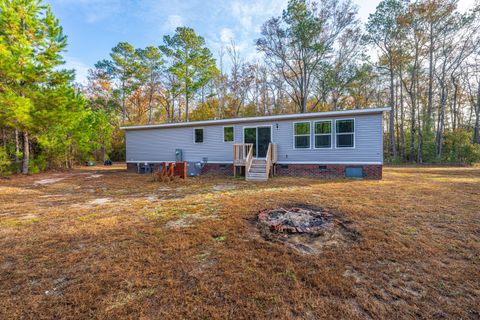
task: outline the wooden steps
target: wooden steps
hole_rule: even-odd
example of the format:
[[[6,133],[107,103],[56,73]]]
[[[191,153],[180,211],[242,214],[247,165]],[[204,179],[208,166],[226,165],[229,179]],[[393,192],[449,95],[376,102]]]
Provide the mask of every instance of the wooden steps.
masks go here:
[[[246,180],[249,181],[264,181],[268,180],[267,169],[267,164],[266,160],[257,159],[253,159],[252,163],[248,172],[246,172]]]
[[[270,142],[264,159],[254,159],[253,154],[254,145],[251,143],[247,144],[234,144],[233,153],[234,159],[233,163],[234,167],[234,176],[237,176],[237,167],[244,167],[246,179],[248,181],[266,181],[269,177],[274,175],[274,166],[277,161],[277,145]]]

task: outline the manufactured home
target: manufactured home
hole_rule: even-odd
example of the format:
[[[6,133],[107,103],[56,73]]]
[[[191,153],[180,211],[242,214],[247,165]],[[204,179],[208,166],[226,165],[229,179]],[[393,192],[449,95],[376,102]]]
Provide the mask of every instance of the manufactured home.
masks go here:
[[[126,143],[126,158],[128,170],[139,172],[148,168],[152,169],[163,163],[178,162],[188,162],[189,175],[206,173],[237,174],[244,174],[247,180],[265,180],[272,175],[294,175],[329,178],[353,177],[371,179],[381,179],[383,160],[383,113],[389,108],[378,108],[295,114],[214,120],[124,127]]]

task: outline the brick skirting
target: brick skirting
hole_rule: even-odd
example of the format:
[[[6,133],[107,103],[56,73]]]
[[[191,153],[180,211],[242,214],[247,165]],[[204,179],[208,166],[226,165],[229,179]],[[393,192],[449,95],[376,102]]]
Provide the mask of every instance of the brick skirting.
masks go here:
[[[137,164],[135,163],[127,163],[127,171],[130,172],[137,172]]]
[[[233,176],[233,164],[219,164],[207,163],[203,168],[201,173],[204,174],[210,173],[211,174],[220,174],[224,175]]]
[[[137,163],[127,163],[127,172],[132,172],[136,173],[138,172]],[[153,169],[154,171],[158,171],[160,167],[160,163],[154,163],[153,165]],[[141,163],[142,165],[145,163]]]
[[[201,174],[206,174],[208,173],[213,174],[232,175],[233,177],[233,164],[219,164],[207,163],[204,167],[201,172]],[[127,171],[136,173],[138,171],[137,167],[137,163],[127,163]],[[160,163],[156,163],[152,165],[155,171],[159,170]]]
[[[363,168],[363,178],[371,180],[382,180],[382,165],[352,165],[334,164],[336,165],[329,164],[325,165],[313,164],[291,164],[285,165],[277,164],[275,169],[276,175],[291,176],[300,176],[320,178],[345,178],[345,167],[359,167]],[[233,176],[233,164],[219,164],[207,163],[202,170],[202,174],[219,174]],[[127,171],[132,172],[137,172],[137,163],[127,163]],[[158,169],[159,164],[155,164],[153,168]]]
[[[382,165],[349,165],[337,164],[333,165],[329,164],[325,165],[313,164],[290,164],[286,165],[276,164],[276,175],[296,176],[300,176],[324,178],[345,178],[345,168],[350,167],[363,168],[363,178],[371,180],[382,180]]]

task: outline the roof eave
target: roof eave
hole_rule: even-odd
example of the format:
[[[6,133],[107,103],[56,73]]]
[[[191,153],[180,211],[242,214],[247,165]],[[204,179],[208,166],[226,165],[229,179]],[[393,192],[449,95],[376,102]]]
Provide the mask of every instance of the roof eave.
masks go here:
[[[192,122],[172,123],[148,125],[130,126],[125,126],[119,128],[125,130],[155,129],[167,128],[188,127],[207,125],[224,124],[256,122],[282,120],[287,120],[307,118],[340,116],[373,114],[386,112],[390,110],[390,108],[377,108],[373,109],[359,109],[336,111],[309,113],[302,113],[282,115],[241,118],[236,118],[215,120],[197,121]]]

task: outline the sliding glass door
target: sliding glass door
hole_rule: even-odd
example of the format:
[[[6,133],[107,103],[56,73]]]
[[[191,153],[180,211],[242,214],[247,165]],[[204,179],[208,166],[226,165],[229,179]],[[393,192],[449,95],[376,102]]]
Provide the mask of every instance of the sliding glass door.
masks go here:
[[[248,127],[244,128],[244,143],[253,143],[253,156],[256,158],[265,158],[268,148],[269,143],[271,143],[271,126],[261,126],[257,127]]]

